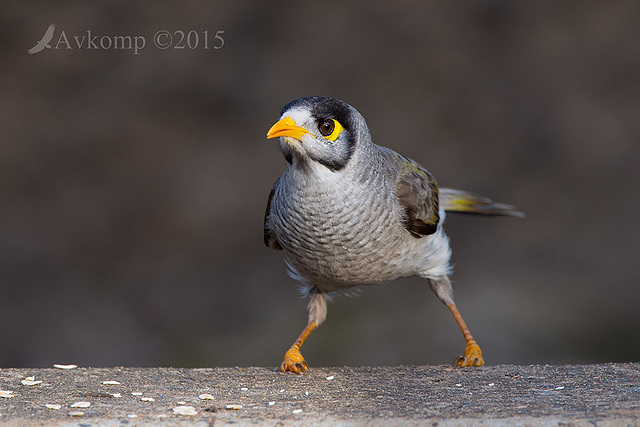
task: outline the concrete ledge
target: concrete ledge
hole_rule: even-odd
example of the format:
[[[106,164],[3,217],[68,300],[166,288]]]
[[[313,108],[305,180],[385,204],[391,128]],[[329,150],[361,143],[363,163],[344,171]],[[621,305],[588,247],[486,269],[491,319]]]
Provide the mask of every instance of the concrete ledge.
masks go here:
[[[542,366],[493,366],[471,369],[454,369],[443,366],[429,366],[313,368],[305,375],[283,374],[272,368],[222,368],[200,369],[151,368],[0,369],[0,422],[4,425],[59,425],[72,426],[151,425],[206,425],[230,423],[278,425],[414,425],[427,423],[440,426],[485,425],[640,425],[640,364],[623,364]]]

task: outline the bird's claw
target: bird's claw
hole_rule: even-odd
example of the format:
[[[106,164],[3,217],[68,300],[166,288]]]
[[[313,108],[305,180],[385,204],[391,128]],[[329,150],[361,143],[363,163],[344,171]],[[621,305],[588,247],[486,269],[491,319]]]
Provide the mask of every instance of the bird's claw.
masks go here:
[[[484,365],[484,361],[480,347],[475,343],[471,343],[466,346],[464,356],[460,356],[455,360],[454,365],[461,367],[479,367]]]
[[[282,363],[280,368],[282,372],[287,372],[300,373],[304,372],[308,370],[308,366],[305,361],[303,356],[297,348],[290,348],[285,354],[284,360]]]

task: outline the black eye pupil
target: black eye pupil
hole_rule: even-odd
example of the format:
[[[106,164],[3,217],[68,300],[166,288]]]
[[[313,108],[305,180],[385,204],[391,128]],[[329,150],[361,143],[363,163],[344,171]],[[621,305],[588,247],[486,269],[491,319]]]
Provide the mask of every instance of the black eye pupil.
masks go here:
[[[333,120],[327,120],[322,123],[320,127],[320,131],[323,135],[327,136],[331,134],[333,131],[335,127]]]

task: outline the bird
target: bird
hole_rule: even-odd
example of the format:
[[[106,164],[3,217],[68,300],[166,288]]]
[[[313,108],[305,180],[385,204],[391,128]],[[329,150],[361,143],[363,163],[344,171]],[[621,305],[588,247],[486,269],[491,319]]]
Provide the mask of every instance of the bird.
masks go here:
[[[264,220],[264,241],[267,247],[283,251],[289,275],[300,283],[301,292],[309,298],[307,325],[286,353],[280,368],[283,372],[303,373],[310,368],[299,350],[307,338],[327,318],[327,297],[354,287],[389,282],[402,277],[417,276],[425,279],[442,303],[447,306],[462,332],[466,343],[464,353],[455,359],[454,365],[462,367],[484,366],[482,352],[462,317],[454,301],[451,281],[450,244],[442,226],[446,211],[489,215],[524,216],[512,206],[494,201],[470,192],[439,187],[433,175],[418,163],[388,148],[374,143],[365,119],[354,107],[339,99],[323,96],[297,98],[283,107],[279,119],[267,132],[267,139],[279,138],[279,145],[287,166],[269,193]]]
[[[43,36],[36,44],[36,45],[29,49],[28,52],[30,54],[34,54],[40,52],[46,48],[50,49],[51,47],[50,43],[53,37],[55,29],[55,24],[50,24],[45,32]]]

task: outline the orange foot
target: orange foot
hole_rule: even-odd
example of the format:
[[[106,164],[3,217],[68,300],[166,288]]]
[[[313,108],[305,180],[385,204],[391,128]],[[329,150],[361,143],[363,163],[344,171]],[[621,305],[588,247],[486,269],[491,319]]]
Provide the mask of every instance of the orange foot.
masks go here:
[[[479,367],[484,365],[484,361],[482,355],[480,347],[475,343],[471,343],[466,346],[464,356],[460,356],[456,359],[455,364],[460,367]]]
[[[298,349],[291,347],[285,354],[284,360],[280,367],[282,372],[287,372],[301,373],[308,370],[308,366],[304,360],[304,358]]]

